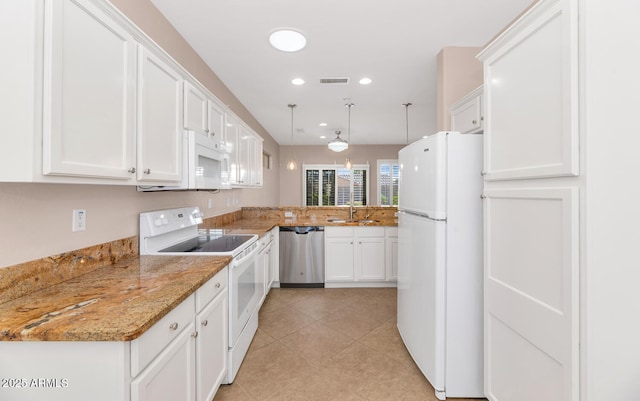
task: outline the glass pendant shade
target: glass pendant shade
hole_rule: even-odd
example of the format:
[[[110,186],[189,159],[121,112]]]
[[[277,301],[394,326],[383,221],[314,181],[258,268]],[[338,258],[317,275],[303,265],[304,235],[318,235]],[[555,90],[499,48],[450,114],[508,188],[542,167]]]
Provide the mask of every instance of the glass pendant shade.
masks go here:
[[[333,151],[336,152],[341,152],[347,149],[349,145],[348,142],[340,138],[341,131],[336,131],[336,136],[333,140],[328,143],[328,148]]]
[[[297,165],[294,159],[293,158],[289,160],[286,167],[289,170],[295,170],[297,167]]]

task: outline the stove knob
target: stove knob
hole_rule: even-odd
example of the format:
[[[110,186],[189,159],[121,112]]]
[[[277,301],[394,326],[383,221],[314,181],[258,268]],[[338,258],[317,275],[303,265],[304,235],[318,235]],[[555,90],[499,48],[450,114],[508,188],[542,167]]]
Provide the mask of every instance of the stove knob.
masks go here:
[[[162,220],[160,219],[156,219],[155,221],[154,219],[154,224],[156,227],[160,227],[162,224]]]
[[[169,223],[167,218],[166,217],[162,219],[162,224],[166,224],[165,225]]]

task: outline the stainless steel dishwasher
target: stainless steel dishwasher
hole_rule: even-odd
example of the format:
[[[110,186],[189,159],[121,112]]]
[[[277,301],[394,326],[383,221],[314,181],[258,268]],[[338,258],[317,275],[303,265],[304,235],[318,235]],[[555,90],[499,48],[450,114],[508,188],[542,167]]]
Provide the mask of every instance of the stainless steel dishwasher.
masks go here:
[[[280,227],[279,242],[279,271],[280,287],[286,288],[297,287],[324,288],[324,227],[320,226],[296,226],[294,227]]]

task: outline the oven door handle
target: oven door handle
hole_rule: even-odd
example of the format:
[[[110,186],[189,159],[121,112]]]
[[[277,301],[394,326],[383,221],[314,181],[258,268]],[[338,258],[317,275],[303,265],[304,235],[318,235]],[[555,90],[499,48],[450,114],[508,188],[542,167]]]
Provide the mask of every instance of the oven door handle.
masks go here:
[[[232,262],[232,267],[236,267],[243,263],[246,260],[253,257],[257,254],[259,250],[259,246],[255,246],[253,250],[249,253],[240,259],[234,258]]]

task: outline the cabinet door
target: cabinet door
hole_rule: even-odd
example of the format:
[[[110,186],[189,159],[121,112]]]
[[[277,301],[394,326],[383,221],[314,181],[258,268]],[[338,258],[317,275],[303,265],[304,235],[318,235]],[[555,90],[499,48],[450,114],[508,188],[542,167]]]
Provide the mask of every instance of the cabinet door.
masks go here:
[[[131,393],[132,401],[162,401],[195,400],[195,349],[193,337],[194,325],[192,321],[174,341],[167,346],[153,362],[131,382]]]
[[[251,165],[252,147],[254,143],[252,139],[252,135],[248,129],[242,125],[240,125],[239,130],[238,162],[238,184],[242,186],[247,186],[251,185],[251,175],[250,171]]]
[[[263,172],[262,160],[263,148],[263,143],[262,139],[256,136],[252,136],[251,141],[252,142],[251,149],[251,167],[250,171],[251,177],[251,185],[256,186],[262,186]]]
[[[576,6],[577,0],[546,1],[531,11],[506,31],[478,57],[484,61],[484,93],[485,109],[484,168],[487,180],[500,180],[579,175],[578,152],[579,107],[578,96],[578,30]]]
[[[135,65],[136,43],[128,33],[88,1],[78,0],[46,1],[46,26],[43,119],[43,174],[113,178],[126,180],[134,178],[135,156]]]
[[[489,400],[554,400],[573,401],[578,399],[578,341],[579,335],[578,304],[579,237],[578,188],[537,188],[533,189],[499,189],[485,191],[484,258],[484,350],[485,394]]]
[[[477,89],[462,99],[451,108],[451,130],[466,134],[481,132],[483,128],[482,105],[482,89]]]
[[[386,281],[397,281],[398,263],[398,238],[396,237],[394,238],[386,238],[385,242],[386,272]]]
[[[212,100],[208,100],[207,104],[208,110],[208,132],[210,137],[217,141],[222,145],[221,149],[225,149],[225,115],[223,107]]]
[[[197,401],[208,401],[212,400],[226,373],[227,367],[228,343],[228,318],[227,289],[220,293],[196,317],[196,327],[199,333],[196,339],[196,366],[197,378],[196,383]]]
[[[207,96],[199,90],[189,83],[185,81],[184,88],[184,128],[190,130],[198,132],[203,134],[208,135],[208,118],[207,114],[208,110],[208,105]]]
[[[357,237],[355,247],[355,257],[356,279],[364,281],[374,281],[385,280],[386,275],[385,262],[385,241],[383,237]]]
[[[354,281],[354,244],[352,238],[325,238],[325,261],[326,281]]]
[[[137,177],[139,181],[158,181],[177,182],[182,179],[182,96],[183,81],[180,75],[158,57],[143,47],[139,45],[138,76],[138,135],[137,158]]]
[[[225,136],[226,150],[229,154],[229,169],[230,183],[233,185],[237,185],[239,180],[239,161],[238,157],[239,149],[239,129],[238,120],[233,116],[227,113],[225,116]]]

